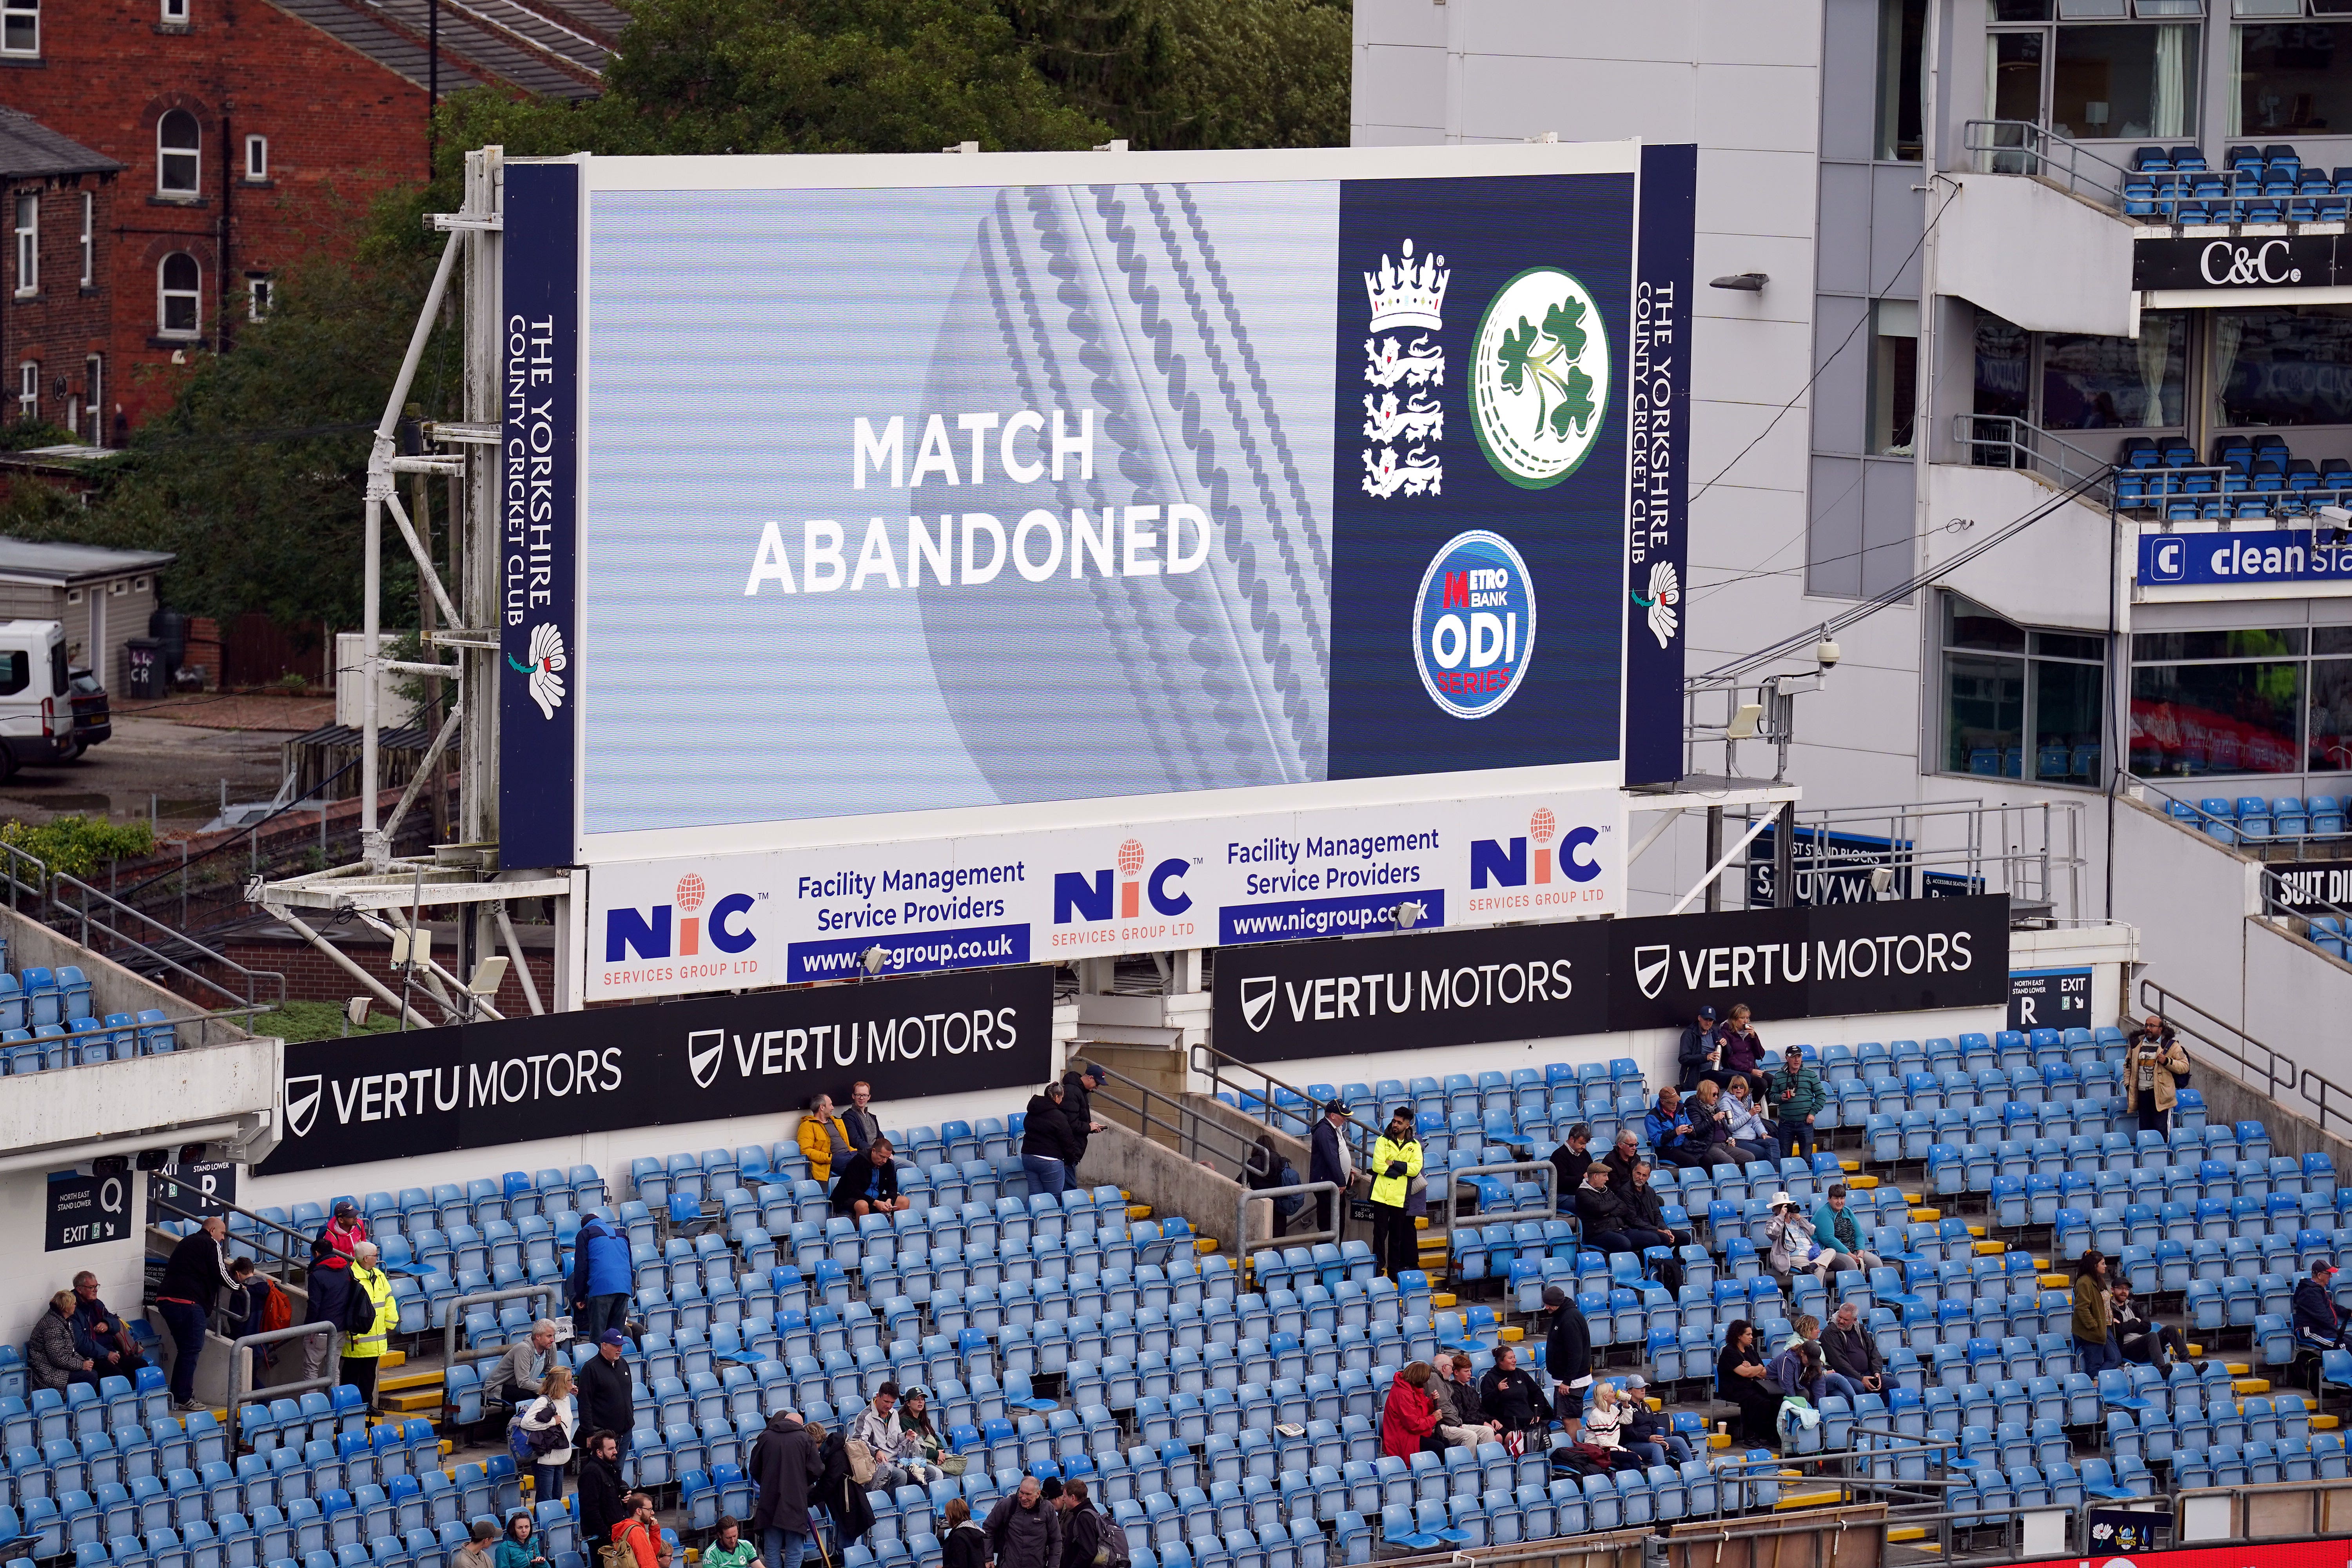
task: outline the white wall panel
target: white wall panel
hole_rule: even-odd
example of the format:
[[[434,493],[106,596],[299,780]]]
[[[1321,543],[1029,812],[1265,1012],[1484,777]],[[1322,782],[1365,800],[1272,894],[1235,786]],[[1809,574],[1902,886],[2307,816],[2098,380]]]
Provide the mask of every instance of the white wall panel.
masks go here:
[[[1703,147],[1787,151],[1811,154],[1817,144],[1820,107],[1817,93],[1818,73],[1811,68],[1749,65],[1711,64],[1698,68],[1696,135]]]

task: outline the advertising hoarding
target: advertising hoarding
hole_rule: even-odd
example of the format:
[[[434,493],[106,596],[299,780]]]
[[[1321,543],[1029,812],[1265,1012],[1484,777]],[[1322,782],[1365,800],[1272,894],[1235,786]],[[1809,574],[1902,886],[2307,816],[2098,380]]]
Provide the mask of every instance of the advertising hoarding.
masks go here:
[[[1680,716],[1682,521],[1690,249],[1689,149],[1609,145],[911,158],[594,159],[509,165],[502,861],[519,867],[733,853],[1085,824],[1107,827],[1617,784],[1673,773]]]
[[[753,987],[856,975],[871,952],[877,973],[892,973],[1264,942],[1375,931],[1412,926],[1480,926],[1617,913],[1623,902],[1622,807],[1616,791],[1597,790],[1063,829],[593,866],[589,872],[585,995],[593,1000]]]

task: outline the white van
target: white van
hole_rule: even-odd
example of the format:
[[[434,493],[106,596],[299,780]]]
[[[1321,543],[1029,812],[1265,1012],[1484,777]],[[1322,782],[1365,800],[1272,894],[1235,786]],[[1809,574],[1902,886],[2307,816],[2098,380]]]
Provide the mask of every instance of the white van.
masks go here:
[[[82,752],[86,742],[77,732],[65,637],[59,621],[14,620],[0,624],[0,780],[12,775],[22,766],[69,761]]]

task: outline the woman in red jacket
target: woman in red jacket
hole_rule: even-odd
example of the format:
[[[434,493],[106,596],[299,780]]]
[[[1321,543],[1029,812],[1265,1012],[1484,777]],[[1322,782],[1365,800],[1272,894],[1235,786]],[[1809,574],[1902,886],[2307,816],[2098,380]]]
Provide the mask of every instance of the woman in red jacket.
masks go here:
[[[1382,1454],[1409,1459],[1412,1455],[1424,1449],[1442,1453],[1444,1441],[1434,1436],[1439,1417],[1434,1402],[1425,1390],[1432,1371],[1425,1363],[1415,1361],[1395,1373],[1381,1418]]]

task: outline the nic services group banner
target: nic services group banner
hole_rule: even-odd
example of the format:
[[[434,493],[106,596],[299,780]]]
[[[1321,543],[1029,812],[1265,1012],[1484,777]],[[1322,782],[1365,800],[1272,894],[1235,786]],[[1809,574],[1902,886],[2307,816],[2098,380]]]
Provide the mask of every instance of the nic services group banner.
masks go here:
[[[1623,902],[1622,801],[1615,790],[1586,790],[1364,808],[1264,814],[1223,818],[607,865],[590,868],[586,994],[593,1000],[773,985],[857,974],[870,952],[883,973],[900,973],[1187,948],[1224,947],[1395,929],[1400,905],[1414,904],[1419,926],[1479,926],[1617,912]]]
[[[793,1112],[820,1090],[845,1100],[851,1081],[868,1079],[879,1102],[1037,1084],[1051,1071],[1052,969],[1031,966],[539,1016],[287,1045],[280,1101],[283,1139],[257,1173],[273,1174],[576,1134]]]
[[[2000,1005],[2008,988],[2008,900],[2004,894],[1405,934],[1340,942],[1298,942],[1222,955],[1215,968],[1213,1040],[1220,1050],[1244,1061],[1266,1062],[1685,1025],[1701,1006],[1747,1002],[1759,1020]]]
[[[1693,150],[1616,144],[847,158],[596,158],[507,164],[501,850],[509,867],[605,862],[725,846],[743,826],[1078,801],[1155,800],[1129,817],[1222,816],[1217,792],[1550,768],[1591,770],[1576,783],[1670,776],[1679,760]]]

